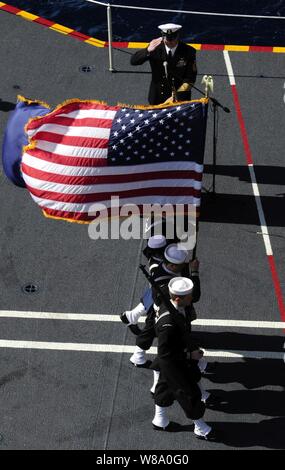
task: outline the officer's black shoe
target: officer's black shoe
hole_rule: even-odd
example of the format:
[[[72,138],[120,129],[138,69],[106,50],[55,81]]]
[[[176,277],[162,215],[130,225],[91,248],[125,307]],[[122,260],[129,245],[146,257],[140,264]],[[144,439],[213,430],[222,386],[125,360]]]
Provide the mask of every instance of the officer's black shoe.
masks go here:
[[[172,432],[176,432],[180,430],[181,430],[181,425],[177,423],[170,421],[168,425],[165,427],[160,427],[153,424],[152,423],[153,430],[159,431]]]
[[[141,364],[137,364],[132,362],[133,365],[138,368],[146,368],[148,369],[152,363],[152,361],[151,360],[147,360],[145,363]]]
[[[123,323],[126,324],[131,331],[134,335],[139,335],[141,333],[141,329],[136,325],[134,324],[130,324],[125,312],[124,312],[120,314],[120,318]]]
[[[221,437],[218,432],[212,429],[207,435],[203,436],[204,435],[199,435],[194,433],[195,437],[200,440],[203,440],[213,442],[219,442],[221,439]]]

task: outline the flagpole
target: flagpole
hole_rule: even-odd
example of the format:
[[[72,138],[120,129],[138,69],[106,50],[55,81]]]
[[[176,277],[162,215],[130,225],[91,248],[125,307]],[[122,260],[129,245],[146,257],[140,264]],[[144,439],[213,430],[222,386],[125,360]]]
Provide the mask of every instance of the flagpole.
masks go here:
[[[192,261],[196,259],[197,248],[197,244],[199,228],[199,220],[197,220],[196,226],[196,230],[195,245],[192,252]]]

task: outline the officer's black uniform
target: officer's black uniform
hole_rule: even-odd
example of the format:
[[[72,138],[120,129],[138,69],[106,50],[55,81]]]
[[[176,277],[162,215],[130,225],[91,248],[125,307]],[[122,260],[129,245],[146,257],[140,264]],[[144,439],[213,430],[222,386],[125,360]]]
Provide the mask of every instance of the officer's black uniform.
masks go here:
[[[205,405],[201,400],[201,391],[197,384],[201,378],[201,374],[198,366],[198,362],[189,359],[190,352],[196,350],[197,346],[192,342],[189,328],[189,324],[185,315],[174,308],[170,312],[163,304],[159,310],[159,315],[156,321],[155,328],[156,335],[158,339],[158,354],[151,367],[156,370],[160,370],[160,376],[154,394],[155,404],[161,407],[167,407],[172,405],[176,399],[189,419],[199,419],[204,415],[205,409]]]
[[[172,58],[167,57],[166,49],[164,43],[162,43],[153,51],[149,53],[146,48],[138,51],[131,56],[131,65],[141,65],[147,61],[150,62],[152,73],[152,78],[149,91],[148,99],[150,104],[154,105],[162,103],[172,95],[172,77],[174,80],[174,84],[176,91],[183,83],[194,84],[197,76],[196,59],[196,49],[179,40],[177,48]],[[177,93],[178,101],[186,101],[191,100],[191,90]],[[167,61],[168,78],[166,78],[164,65],[162,64]]]

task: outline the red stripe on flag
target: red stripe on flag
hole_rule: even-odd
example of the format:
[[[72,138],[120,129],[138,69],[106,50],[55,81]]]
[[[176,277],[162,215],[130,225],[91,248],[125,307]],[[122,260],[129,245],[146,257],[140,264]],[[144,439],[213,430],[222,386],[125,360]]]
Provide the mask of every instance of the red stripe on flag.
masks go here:
[[[53,200],[57,202],[76,203],[78,204],[93,203],[104,201],[111,200],[111,196],[117,196],[122,199],[147,196],[165,196],[166,193],[168,197],[174,196],[185,196],[183,197],[191,196],[196,198],[200,198],[201,191],[192,188],[170,187],[139,188],[134,190],[121,191],[115,192],[94,193],[86,194],[66,194],[42,190],[31,187],[26,183],[29,190],[33,195],[42,199]]]
[[[53,124],[72,127],[91,127],[110,128],[112,127],[113,119],[86,118],[77,119],[70,117],[53,116],[52,121]],[[28,127],[29,130],[36,129],[44,124],[40,123],[39,125],[38,120],[32,120]],[[45,124],[50,123],[47,115]]]
[[[52,143],[56,143],[69,146],[89,148],[108,148],[109,139],[95,138],[75,136],[67,136],[50,132],[37,132],[32,138],[31,140],[35,140],[40,141],[38,140],[46,141]]]
[[[71,222],[76,221],[92,222],[95,218],[95,214],[93,215],[88,215],[88,213],[84,212],[77,212],[61,211],[48,208],[41,207],[41,208],[45,213],[47,215],[51,217],[57,218],[61,218]],[[97,218],[100,214],[98,212]]]
[[[98,211],[97,214],[93,213],[90,215],[86,212],[76,212],[62,211],[46,208],[41,207],[47,216],[64,219],[72,222],[75,221],[80,221],[89,223],[95,220],[101,215],[102,216],[104,215]],[[107,208],[108,217],[112,217],[112,208]],[[138,205],[139,210],[141,214],[144,214],[143,206],[142,205]],[[199,217],[199,208],[196,208],[197,217]],[[187,205],[185,205],[185,214],[189,213],[187,212]],[[117,219],[117,213],[113,214]],[[175,205],[174,207],[174,213],[175,211]],[[96,214],[96,219],[95,217]]]
[[[29,130],[33,123],[36,123],[38,127],[44,120],[44,124],[48,123],[56,117],[54,116],[59,116],[62,114],[67,114],[75,111],[79,112],[81,110],[117,111],[121,108],[117,106],[110,106],[103,104],[89,101],[85,101],[81,102],[76,101],[74,102],[68,103],[41,117],[32,118],[27,125],[27,130]],[[77,119],[71,117],[71,119]]]
[[[30,155],[42,160],[53,163],[73,167],[73,166],[80,167],[100,167],[107,166],[107,158],[95,158],[73,157],[60,155],[53,152],[50,152],[39,149],[30,149],[26,151],[26,155]]]
[[[150,172],[131,174],[113,175],[91,176],[80,176],[64,175],[47,172],[33,168],[23,163],[22,166],[22,171],[28,176],[45,181],[47,181],[61,184],[74,185],[78,185],[107,184],[129,183],[138,181],[172,179],[173,177],[173,171],[168,171]],[[198,173],[193,171],[182,170],[184,171],[175,171],[175,180],[184,179],[191,179],[197,181],[201,181],[202,177],[202,173]]]

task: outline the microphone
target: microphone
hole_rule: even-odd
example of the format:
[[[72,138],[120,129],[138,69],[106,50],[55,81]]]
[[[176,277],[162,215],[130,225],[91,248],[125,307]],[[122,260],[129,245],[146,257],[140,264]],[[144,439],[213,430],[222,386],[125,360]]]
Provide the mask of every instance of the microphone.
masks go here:
[[[167,67],[168,65],[167,61],[164,61],[163,64],[165,72],[166,79],[167,77],[168,79],[168,72]]]

